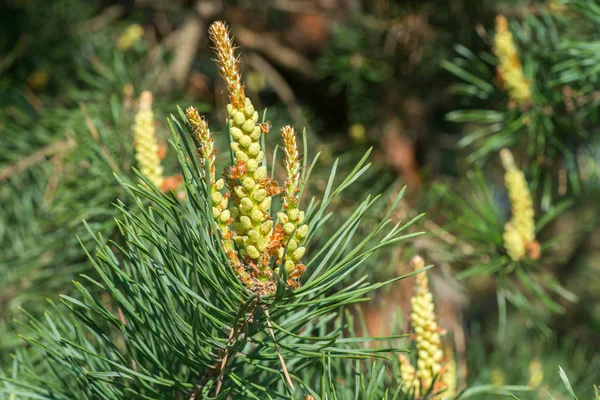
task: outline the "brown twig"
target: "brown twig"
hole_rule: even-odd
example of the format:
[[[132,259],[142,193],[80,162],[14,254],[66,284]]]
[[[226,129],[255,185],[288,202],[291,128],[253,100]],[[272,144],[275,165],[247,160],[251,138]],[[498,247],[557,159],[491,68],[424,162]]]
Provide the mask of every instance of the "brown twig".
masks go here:
[[[202,35],[205,29],[204,24],[196,16],[189,16],[182,26],[176,32],[177,39],[174,49],[174,56],[169,68],[170,75],[180,87],[183,87],[186,81],[197,52],[198,46],[202,38]]]
[[[18,39],[15,44],[12,50],[11,50],[0,57],[0,74],[12,66],[12,64],[22,56],[25,52],[31,40],[30,36],[26,34],[22,34]]]
[[[41,100],[40,99],[30,87],[25,87],[24,90],[23,95],[35,110],[38,111],[43,108],[43,104]]]
[[[275,339],[274,333],[271,322],[271,318],[267,309],[264,310],[267,320],[267,325],[271,336],[274,342],[275,348],[278,354],[279,359],[281,364],[284,375],[288,384],[292,390],[296,390],[295,389],[284,360],[279,350],[279,347]]]
[[[69,138],[68,139],[58,142],[49,145],[18,161],[0,170],[0,182],[7,180],[14,175],[24,171],[32,167],[46,158],[51,156],[68,150],[76,146],[75,139]]]
[[[219,395],[224,377],[227,364],[236,352],[232,350],[232,346],[238,336],[236,333],[247,323],[251,323],[255,311],[258,305],[258,301],[253,301],[243,313],[246,317],[230,328],[228,339],[225,348],[220,350],[220,355],[217,362],[214,366],[207,369],[199,378],[197,387],[192,393],[189,398],[189,400],[195,400],[197,396],[208,381],[216,375],[217,377],[217,385],[215,395]]]
[[[213,18],[215,14],[221,10],[221,6],[218,2],[196,1],[194,8],[195,8],[195,15],[190,15],[178,29],[169,33],[167,37],[162,41],[162,45],[155,44],[144,61],[147,67],[160,65],[158,68],[168,68],[168,72],[158,75],[156,86],[163,87],[169,83],[171,77],[181,88],[185,85],[189,74],[205,29],[206,22]],[[164,50],[165,48],[173,51],[174,55],[173,60],[168,67],[164,59]]]
[[[297,101],[294,93],[289,85],[281,75],[270,63],[257,53],[253,52],[248,54],[246,58],[248,62],[252,67],[263,75],[281,100],[288,108],[291,117],[295,120],[295,124],[299,127],[303,127],[310,130],[309,122],[305,117]]]
[[[231,345],[231,342],[234,335],[235,329],[232,327],[230,331],[230,335],[229,335],[227,344],[227,348],[223,357],[219,368],[219,374],[217,380],[216,394],[217,396],[220,392],[225,371],[225,367],[228,361],[230,354],[229,346]]]
[[[463,254],[467,255],[471,255],[476,251],[472,246],[465,242],[462,242],[460,239],[444,229],[434,222],[430,220],[426,220],[424,223],[425,228],[427,229],[434,235],[446,243],[452,245],[456,245],[460,249]]]
[[[63,151],[52,158],[51,161],[54,167],[54,172],[48,181],[44,195],[44,203],[47,205],[51,205],[53,201],[55,192],[58,187],[59,180],[64,171],[64,162]]]
[[[313,80],[315,76],[313,64],[309,60],[299,53],[281,43],[280,41],[270,35],[254,32],[242,26],[235,26],[233,30],[235,32],[237,41],[243,46],[261,53],[268,57],[272,61],[285,68],[296,73],[306,79]]]

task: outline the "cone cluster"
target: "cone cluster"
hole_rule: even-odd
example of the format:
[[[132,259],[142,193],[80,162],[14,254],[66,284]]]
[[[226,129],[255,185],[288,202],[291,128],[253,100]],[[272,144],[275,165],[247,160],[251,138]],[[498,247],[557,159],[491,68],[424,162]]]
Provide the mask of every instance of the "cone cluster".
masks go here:
[[[499,14],[496,18],[496,33],[494,39],[494,51],[499,63],[497,69],[498,78],[501,85],[508,93],[510,99],[519,104],[526,104],[530,102],[532,95],[529,81],[524,75],[522,66],[515,45],[513,36],[508,27],[507,18]]]
[[[306,249],[301,245],[308,233],[308,226],[304,223],[304,212],[299,210],[297,195],[300,183],[300,164],[295,132],[289,125],[282,129],[286,159],[285,163],[287,178],[284,189],[268,177],[264,150],[261,145],[262,135],[268,133],[270,125],[259,123],[259,116],[250,99],[246,97],[239,70],[239,60],[236,56],[234,44],[224,23],[217,21],[211,25],[209,32],[215,51],[220,72],[227,85],[230,102],[227,107],[231,151],[233,155],[233,164],[225,170],[224,179],[216,179],[215,166],[216,148],[206,120],[200,116],[195,108],[191,107],[186,111],[186,117],[200,146],[199,154],[207,173],[213,211],[225,250],[238,277],[250,289],[263,295],[275,292],[280,265],[284,266],[290,287],[297,287],[299,279],[305,268],[301,261]],[[283,192],[282,209],[278,214],[278,224],[274,223],[271,213],[272,198]]]

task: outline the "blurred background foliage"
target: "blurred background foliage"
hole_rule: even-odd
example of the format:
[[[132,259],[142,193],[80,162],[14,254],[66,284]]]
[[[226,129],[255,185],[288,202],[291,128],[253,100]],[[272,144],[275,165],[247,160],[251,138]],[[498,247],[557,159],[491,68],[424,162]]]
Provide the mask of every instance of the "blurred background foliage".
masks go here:
[[[381,280],[407,272],[407,259],[419,252],[435,265],[432,278],[442,320],[455,350],[461,387],[472,384],[530,386],[533,390],[521,398],[546,398],[545,389],[556,398],[570,398],[557,369],[561,364],[580,398],[592,398],[593,384],[600,384],[600,294],[599,193],[600,7],[594,0],[534,1],[455,0],[451,1],[333,0],[229,1],[155,0],[5,0],[0,7],[0,366],[10,370],[12,352],[25,347],[12,320],[22,318],[20,306],[39,316],[49,299],[72,290],[71,279],[91,268],[81,248],[93,246],[81,222],[83,218],[106,238],[117,239],[114,202],[126,199],[112,172],[128,180],[135,165],[131,128],[139,94],[146,89],[154,93],[159,139],[166,175],[175,177],[179,173],[165,121],[170,112],[192,104],[208,115],[214,130],[224,131],[223,96],[224,87],[212,62],[206,33],[209,22],[226,18],[242,50],[246,90],[267,113],[276,133],[286,120],[308,133],[311,157],[320,151],[309,192],[315,194],[325,189],[329,165],[338,157],[340,170],[350,170],[371,145],[374,167],[336,205],[335,218],[343,221],[367,192],[384,193],[381,208],[372,212],[374,226],[404,184],[408,192],[394,220],[407,221],[423,212],[428,214],[409,229],[428,232],[408,246],[377,254],[369,263],[369,273]],[[503,234],[510,208],[498,151],[507,147],[511,149],[531,188],[542,257],[514,263],[504,249]],[[498,61],[494,53],[494,20],[499,13],[507,17],[533,95],[530,104],[512,105],[497,76]],[[389,334],[399,309],[407,312],[412,281],[403,281],[357,311],[372,335]],[[352,366],[327,365],[331,371]],[[377,374],[377,365],[368,367],[368,374]],[[276,144],[277,133],[266,139]],[[313,243],[327,240],[326,232]]]

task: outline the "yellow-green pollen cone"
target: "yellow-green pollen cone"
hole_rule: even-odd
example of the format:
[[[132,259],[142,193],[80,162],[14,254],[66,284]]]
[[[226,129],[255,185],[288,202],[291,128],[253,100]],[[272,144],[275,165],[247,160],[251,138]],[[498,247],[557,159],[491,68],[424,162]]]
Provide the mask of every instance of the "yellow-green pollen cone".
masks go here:
[[[408,391],[412,389],[425,393],[433,386],[434,392],[445,389],[443,361],[444,357],[442,349],[440,331],[437,323],[432,293],[429,289],[429,282],[426,272],[421,272],[415,276],[416,282],[414,295],[411,299],[411,312],[410,317],[417,353],[416,368],[410,368],[408,359],[401,360],[401,375],[404,390]],[[422,270],[425,266],[424,260],[419,256],[415,256],[411,261],[414,270]],[[436,384],[433,383],[436,376]]]
[[[148,91],[143,91],[140,97],[139,112],[135,115],[134,136],[135,157],[137,161],[140,172],[150,180],[156,187],[160,188],[164,182],[163,170],[158,152],[158,144],[156,136],[156,129],[152,107],[153,98],[152,93]]]

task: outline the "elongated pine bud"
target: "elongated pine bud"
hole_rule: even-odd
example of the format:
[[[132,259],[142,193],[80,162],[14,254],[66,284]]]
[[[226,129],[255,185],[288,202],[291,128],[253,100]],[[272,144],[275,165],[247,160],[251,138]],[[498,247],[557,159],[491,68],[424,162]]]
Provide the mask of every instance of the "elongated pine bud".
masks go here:
[[[230,102],[233,106],[239,109],[244,107],[246,98],[244,88],[241,82],[241,76],[239,70],[239,60],[235,55],[235,47],[233,41],[230,37],[228,27],[221,21],[216,21],[209,27],[209,35],[214,47],[220,72],[228,87],[229,92]]]
[[[299,188],[300,167],[299,154],[296,137],[296,133],[292,126],[284,126],[281,130],[282,139],[284,144],[283,148],[284,148],[285,159],[284,164],[286,170],[287,178],[285,185],[285,191],[283,199],[283,205],[285,209],[297,207],[297,192]]]
[[[519,104],[525,104],[531,101],[532,94],[529,82],[524,75],[521,63],[514,42],[513,36],[508,27],[507,19],[502,15],[498,15],[496,19],[496,33],[494,39],[494,51],[499,63],[497,69],[499,79],[502,85],[508,93],[510,99]]]
[[[214,186],[216,179],[215,167],[216,151],[214,140],[209,129],[207,120],[200,116],[196,108],[191,106],[186,109],[186,116],[189,123],[193,129],[193,134],[200,144],[199,152],[201,164],[205,168],[208,164],[209,174],[209,183]]]
[[[158,152],[159,148],[156,136],[156,130],[152,105],[153,97],[151,91],[145,91],[141,93],[139,105],[139,110],[135,117],[134,134],[135,157],[137,161],[140,172],[150,180],[155,186],[160,188],[164,182],[163,174],[163,170]]]
[[[308,225],[304,224],[304,212],[298,209],[298,199],[297,195],[299,191],[300,177],[300,164],[298,147],[296,137],[296,133],[291,126],[284,126],[281,130],[285,157],[284,164],[286,171],[287,178],[284,188],[284,194],[282,200],[284,211],[278,214],[283,233],[281,243],[283,249],[287,248],[280,261],[285,268],[288,276],[288,284],[293,287],[298,287],[298,280],[306,268],[300,261],[306,250],[302,244],[308,233]]]
[[[418,358],[416,374],[424,391],[432,385],[434,376],[440,374],[442,365],[443,355],[441,344],[441,339],[434,309],[433,296],[429,289],[429,282],[426,272],[415,275],[416,282],[415,292],[411,300],[411,321],[414,332]],[[424,268],[424,260],[418,256],[412,258],[413,269],[418,270]]]
[[[415,275],[416,282],[414,294],[411,300],[411,312],[410,317],[415,339],[417,357],[416,368],[412,367],[407,359],[401,359],[401,377],[403,381],[403,390],[407,392],[413,389],[417,390],[417,395],[426,393],[433,387],[433,393],[446,388],[444,381],[445,368],[443,368],[443,361],[444,357],[442,349],[440,331],[436,319],[433,296],[429,289],[429,282],[426,272]],[[419,256],[414,256],[411,261],[412,266],[415,271],[423,269],[425,265],[424,260]],[[436,384],[434,386],[434,380],[437,376]]]
[[[525,255],[527,249],[531,249],[537,251],[535,258],[539,257],[539,249],[535,237],[535,231],[534,210],[531,195],[523,172],[517,168],[512,153],[507,149],[501,149],[500,155],[505,171],[505,184],[508,191],[511,207],[512,218],[505,226],[504,239],[506,251],[511,258],[516,261],[522,259]]]

